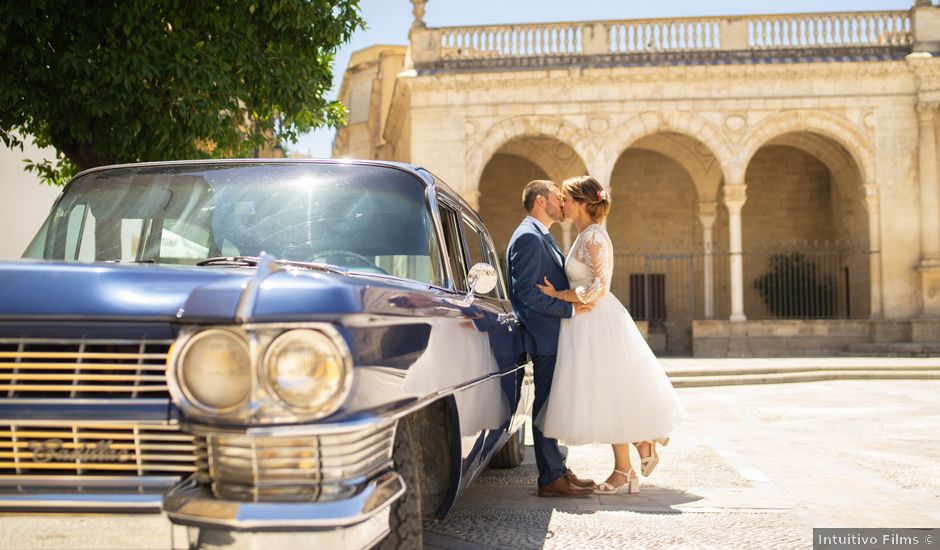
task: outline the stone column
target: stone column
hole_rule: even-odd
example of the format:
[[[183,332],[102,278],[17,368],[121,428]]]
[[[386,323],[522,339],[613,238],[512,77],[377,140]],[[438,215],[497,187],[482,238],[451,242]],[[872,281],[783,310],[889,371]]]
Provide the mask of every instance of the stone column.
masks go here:
[[[918,156],[920,200],[921,236],[922,256],[923,260],[933,260],[940,259],[940,215],[938,211],[937,168],[937,144],[935,127],[938,102],[919,102],[917,106],[919,126],[919,152]]]
[[[745,321],[746,317],[744,313],[743,300],[743,268],[741,211],[746,201],[746,186],[742,184],[732,185],[725,184],[723,200],[729,214],[729,243],[731,295],[731,308],[730,321]]]
[[[573,239],[572,234],[574,227],[573,223],[569,221],[565,221],[560,224],[561,229],[562,233],[562,241],[561,246],[564,253],[567,254],[570,250],[573,243]]]
[[[875,319],[883,318],[881,256],[880,202],[879,185],[872,183],[868,183],[864,185],[866,207],[867,207],[869,231],[869,267],[870,289],[870,318]]]
[[[717,217],[717,202],[699,202],[699,219],[702,225],[703,234],[702,239],[704,255],[703,261],[704,315],[705,319],[714,319],[714,280],[713,247],[713,226]]]

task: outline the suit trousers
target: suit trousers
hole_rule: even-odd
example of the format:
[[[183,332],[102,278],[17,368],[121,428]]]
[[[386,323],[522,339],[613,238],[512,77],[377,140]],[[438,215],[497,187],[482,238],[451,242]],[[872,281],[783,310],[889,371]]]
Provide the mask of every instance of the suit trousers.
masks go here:
[[[534,401],[532,415],[532,427],[534,439],[534,451],[539,476],[538,481],[539,486],[545,486],[565,474],[567,469],[556,439],[545,437],[540,428],[536,426],[534,421],[538,416],[547,401],[552,385],[556,359],[556,355],[532,355],[534,379]]]

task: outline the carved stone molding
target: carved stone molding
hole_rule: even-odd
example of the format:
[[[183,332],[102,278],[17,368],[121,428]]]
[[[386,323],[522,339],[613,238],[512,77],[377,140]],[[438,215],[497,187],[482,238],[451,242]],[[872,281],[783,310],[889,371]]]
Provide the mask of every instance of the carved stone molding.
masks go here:
[[[606,118],[602,117],[595,117],[590,120],[588,124],[588,128],[594,133],[602,133],[606,132],[609,128],[610,124]]]
[[[922,125],[931,123],[935,120],[940,102],[936,101],[922,101],[917,104],[916,108],[918,115],[918,120]]]
[[[726,89],[731,82],[777,82],[781,80],[808,81],[821,80],[830,81],[842,79],[853,81],[870,78],[889,78],[894,80],[913,79],[912,72],[905,63],[896,61],[861,63],[821,63],[786,65],[727,65],[682,67],[681,71],[672,67],[617,67],[589,69],[573,72],[568,76],[559,74],[553,76],[552,82],[567,86],[576,81],[580,87],[588,83],[601,85],[629,85],[697,82],[695,83],[715,83]],[[415,90],[429,91],[522,88],[532,86],[544,87],[546,83],[543,72],[495,70],[482,67],[475,70],[447,71],[420,71]]]
[[[745,129],[748,125],[746,117],[738,113],[732,113],[727,116],[724,121],[724,125],[729,131],[737,133]]]

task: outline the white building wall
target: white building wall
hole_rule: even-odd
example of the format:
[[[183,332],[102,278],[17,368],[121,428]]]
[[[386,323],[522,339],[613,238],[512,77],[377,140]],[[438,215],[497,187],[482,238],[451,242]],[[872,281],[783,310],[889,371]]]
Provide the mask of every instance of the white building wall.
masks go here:
[[[41,150],[28,143],[22,151],[0,147],[0,260],[7,260],[19,258],[46,217],[55,199],[60,192],[60,188],[42,184],[36,175],[24,170],[24,159],[38,160],[55,154],[49,150]]]

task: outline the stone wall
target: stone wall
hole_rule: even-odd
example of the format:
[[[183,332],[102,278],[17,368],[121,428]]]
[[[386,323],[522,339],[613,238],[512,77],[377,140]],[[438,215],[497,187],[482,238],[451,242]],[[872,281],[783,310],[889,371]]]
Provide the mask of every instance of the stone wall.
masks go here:
[[[718,320],[706,321],[693,321],[694,357],[798,357],[831,356],[845,349],[848,345],[871,342],[872,321],[864,320],[752,320],[745,323]]]

